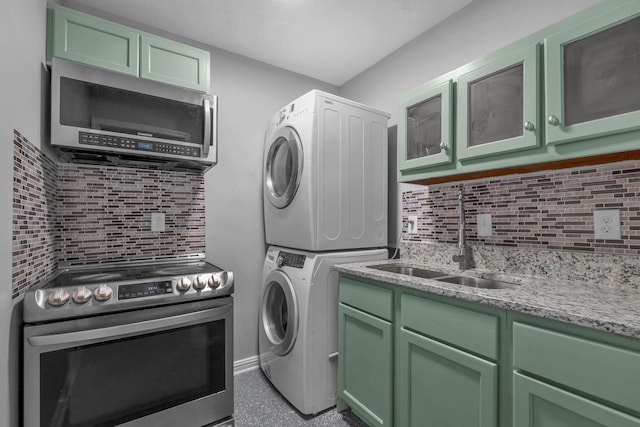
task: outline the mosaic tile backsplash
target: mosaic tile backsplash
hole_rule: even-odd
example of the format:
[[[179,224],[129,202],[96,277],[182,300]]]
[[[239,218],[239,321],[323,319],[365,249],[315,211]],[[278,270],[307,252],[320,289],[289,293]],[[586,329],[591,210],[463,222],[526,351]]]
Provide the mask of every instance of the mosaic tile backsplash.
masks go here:
[[[204,179],[202,175],[193,173],[55,163],[15,130],[14,137],[13,239],[13,271],[12,296],[17,297],[29,286],[53,272],[61,261],[86,261],[126,259],[144,257],[205,253],[205,234]],[[165,213],[165,232],[151,231],[151,215],[155,212]]]
[[[14,145],[13,206],[12,269],[12,297],[16,298],[31,285],[54,271],[57,267],[56,245],[59,237],[56,233],[56,165],[18,132],[14,130]]]
[[[407,228],[408,215],[418,215],[418,233],[413,235],[403,234],[403,241],[431,243],[457,243],[459,210],[458,199],[458,188],[463,187],[467,241],[472,245],[512,247],[523,249],[569,250],[600,254],[640,255],[640,161],[626,161],[604,165],[492,178],[461,183],[451,183],[435,185],[403,193],[403,231]],[[615,209],[620,211],[621,235],[620,240],[601,240],[594,237],[593,211]],[[476,214],[491,214],[493,228],[491,236],[478,236]]]
[[[61,202],[58,211],[58,222],[61,232],[59,261],[63,261],[137,258],[151,256],[205,253],[205,226],[204,183],[203,176],[192,173],[160,171],[139,169],[61,164],[58,169],[58,194]],[[154,211],[165,213],[165,232],[151,231],[151,215]]]

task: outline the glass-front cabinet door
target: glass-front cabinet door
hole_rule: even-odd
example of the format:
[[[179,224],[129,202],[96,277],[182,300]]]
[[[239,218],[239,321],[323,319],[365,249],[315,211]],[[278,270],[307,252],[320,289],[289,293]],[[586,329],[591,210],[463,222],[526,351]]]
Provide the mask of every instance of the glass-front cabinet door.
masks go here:
[[[508,55],[503,55],[498,59],[461,75],[458,80],[457,105],[458,118],[456,135],[457,155],[459,159],[468,159],[535,147],[539,145],[540,133],[538,127],[538,90],[539,86],[538,45]]]
[[[452,107],[452,81],[448,80],[442,83],[423,85],[405,96],[401,99],[398,126],[398,170],[403,171],[444,164],[451,163],[453,158]]]
[[[633,3],[567,29],[545,40],[546,106],[546,132],[548,144],[560,143],[640,129],[640,5]]]

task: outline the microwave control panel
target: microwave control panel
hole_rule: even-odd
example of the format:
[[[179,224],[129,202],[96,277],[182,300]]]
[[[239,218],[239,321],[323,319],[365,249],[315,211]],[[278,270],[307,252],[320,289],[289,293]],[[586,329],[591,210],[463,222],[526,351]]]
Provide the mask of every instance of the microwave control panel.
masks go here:
[[[79,143],[83,145],[87,145],[107,147],[165,154],[177,155],[200,158],[200,148],[191,146],[161,142],[142,140],[133,138],[116,136],[79,131]]]

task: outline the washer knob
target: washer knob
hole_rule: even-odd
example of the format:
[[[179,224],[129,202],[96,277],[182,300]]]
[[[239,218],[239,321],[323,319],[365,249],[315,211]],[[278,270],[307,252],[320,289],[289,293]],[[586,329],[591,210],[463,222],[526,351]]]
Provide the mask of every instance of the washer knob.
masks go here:
[[[212,274],[208,281],[208,284],[211,289],[215,289],[221,286],[222,284],[222,282],[219,276],[220,275]]]
[[[94,294],[95,299],[99,301],[105,301],[110,299],[112,295],[112,290],[108,285],[102,284],[95,289]]]
[[[61,288],[55,288],[49,295],[47,299],[48,303],[52,306],[56,307],[64,305],[69,301],[70,297],[69,293],[65,289]]]
[[[184,292],[190,289],[191,285],[191,280],[187,277],[186,276],[181,278],[178,282],[176,286],[177,289]]]
[[[83,286],[79,287],[80,288],[75,289],[72,295],[72,298],[75,303],[81,304],[85,303],[91,299],[92,295],[91,291],[87,288]]]
[[[208,278],[204,275],[201,275],[197,276],[193,284],[194,289],[199,290],[201,290],[205,288],[207,284]]]

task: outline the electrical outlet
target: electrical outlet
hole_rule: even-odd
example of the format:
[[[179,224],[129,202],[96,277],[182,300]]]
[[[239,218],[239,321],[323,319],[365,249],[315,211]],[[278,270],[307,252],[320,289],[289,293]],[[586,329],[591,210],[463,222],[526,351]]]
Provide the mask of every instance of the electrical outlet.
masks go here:
[[[151,231],[165,232],[165,214],[163,213],[152,213],[151,216]]]
[[[594,235],[595,239],[601,239],[620,240],[621,236],[620,214],[618,210],[600,210],[596,211],[593,211],[594,225]]]
[[[476,218],[477,224],[477,236],[492,236],[492,214],[477,214]]]
[[[416,215],[411,215],[409,216],[408,217],[408,229],[407,233],[410,234],[416,234],[418,231],[418,216]]]

